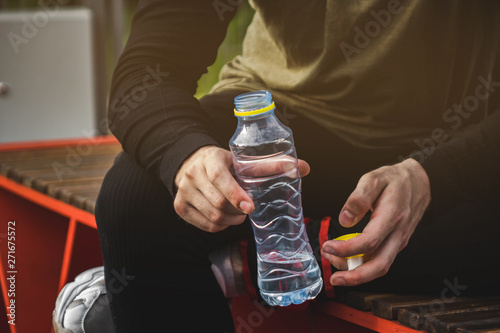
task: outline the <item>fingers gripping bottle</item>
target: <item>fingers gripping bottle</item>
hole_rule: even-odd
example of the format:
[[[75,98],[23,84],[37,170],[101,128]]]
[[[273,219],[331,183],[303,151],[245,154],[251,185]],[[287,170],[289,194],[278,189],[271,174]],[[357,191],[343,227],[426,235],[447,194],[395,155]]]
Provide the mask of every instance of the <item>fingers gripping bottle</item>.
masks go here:
[[[269,305],[287,306],[292,303],[299,304],[318,295],[323,284],[319,267],[312,253],[303,220],[301,197],[301,177],[298,167],[297,157],[291,130],[280,122],[274,113],[275,106],[270,92],[262,90],[241,94],[235,98],[235,114],[238,119],[237,129],[230,141],[234,167],[238,182],[254,201],[255,209],[249,216],[252,224],[257,249],[258,283],[262,297]]]

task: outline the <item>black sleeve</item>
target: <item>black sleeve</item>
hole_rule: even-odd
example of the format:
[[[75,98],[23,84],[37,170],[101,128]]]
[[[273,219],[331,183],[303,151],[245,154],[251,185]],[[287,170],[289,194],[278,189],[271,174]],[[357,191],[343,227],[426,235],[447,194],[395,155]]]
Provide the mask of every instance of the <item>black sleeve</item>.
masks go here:
[[[500,196],[500,110],[496,110],[477,125],[469,128],[449,141],[441,144],[436,149],[422,164],[430,179],[431,195],[431,203],[430,212],[435,218],[466,201],[486,203],[494,201],[498,204]]]
[[[173,195],[173,184],[176,171],[187,157],[197,149],[206,145],[218,145],[210,131],[210,126],[197,101],[193,96],[196,90],[198,80],[210,64],[214,62],[218,48],[225,36],[228,25],[237,9],[232,7],[221,13],[212,1],[200,0],[142,0],[139,4],[133,20],[131,31],[127,44],[119,60],[113,75],[108,113],[108,123],[111,131],[121,143],[124,149],[140,165],[157,174]]]

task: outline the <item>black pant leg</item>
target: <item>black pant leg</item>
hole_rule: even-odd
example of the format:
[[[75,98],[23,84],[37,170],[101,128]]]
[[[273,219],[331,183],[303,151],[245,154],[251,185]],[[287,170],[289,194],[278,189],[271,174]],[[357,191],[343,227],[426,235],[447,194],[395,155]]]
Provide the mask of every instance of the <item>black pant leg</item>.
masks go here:
[[[211,271],[208,253],[214,248],[225,242],[244,237],[248,232],[248,225],[231,227],[222,232],[215,234],[208,233],[194,227],[182,220],[176,215],[172,204],[173,200],[166,189],[157,178],[138,166],[126,153],[122,152],[117,158],[113,166],[106,176],[96,206],[96,216],[105,266],[105,274],[108,291],[112,298],[111,307],[118,332],[172,331],[193,332],[203,331],[220,332],[233,332],[232,318],[226,300]]]

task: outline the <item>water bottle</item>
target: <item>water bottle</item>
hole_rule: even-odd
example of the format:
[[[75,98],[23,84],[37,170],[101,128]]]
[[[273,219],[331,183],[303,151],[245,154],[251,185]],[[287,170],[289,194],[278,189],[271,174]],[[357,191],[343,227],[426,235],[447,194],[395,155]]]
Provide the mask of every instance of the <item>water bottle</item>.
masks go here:
[[[304,224],[301,197],[301,178],[291,129],[281,123],[274,113],[275,106],[270,92],[262,90],[241,94],[235,98],[235,114],[238,120],[238,126],[229,144],[233,157],[234,170],[239,184],[253,200],[255,208],[250,217],[256,242],[258,270],[258,285],[263,299],[270,305],[287,306],[292,303],[299,304],[316,297],[321,290],[323,284],[319,267],[313,255]]]

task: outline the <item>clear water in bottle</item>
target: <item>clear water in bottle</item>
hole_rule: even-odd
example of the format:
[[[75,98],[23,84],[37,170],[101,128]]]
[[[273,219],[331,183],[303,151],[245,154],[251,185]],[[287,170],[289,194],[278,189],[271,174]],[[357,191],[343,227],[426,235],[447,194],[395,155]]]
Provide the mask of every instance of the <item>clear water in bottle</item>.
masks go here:
[[[238,182],[254,201],[255,209],[250,215],[257,249],[258,283],[261,295],[266,302],[271,305],[287,306],[293,303],[299,304],[318,295],[323,284],[319,267],[312,253],[305,228],[301,203],[301,179],[291,130],[280,122],[274,113],[274,105],[271,95],[268,91],[256,91],[236,96],[235,101],[235,114],[238,119],[238,126],[230,142],[230,147],[233,154],[233,163]]]

